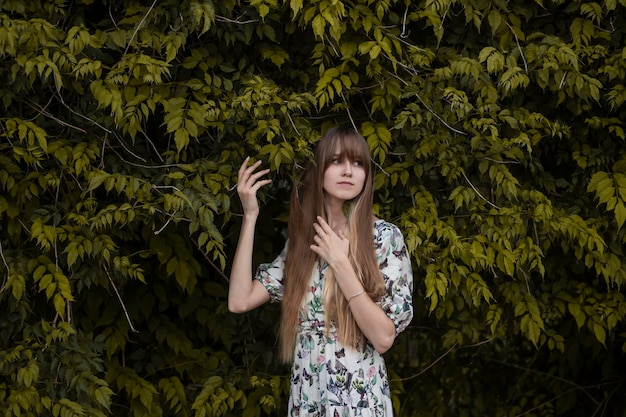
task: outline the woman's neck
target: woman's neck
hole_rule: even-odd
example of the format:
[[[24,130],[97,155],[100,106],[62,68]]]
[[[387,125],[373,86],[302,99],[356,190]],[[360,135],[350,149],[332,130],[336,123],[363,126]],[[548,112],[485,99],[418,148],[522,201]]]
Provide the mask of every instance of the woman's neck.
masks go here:
[[[327,222],[332,229],[336,232],[338,232],[345,229],[347,223],[347,219],[343,211],[343,205],[329,205],[327,204],[325,208],[327,218]]]

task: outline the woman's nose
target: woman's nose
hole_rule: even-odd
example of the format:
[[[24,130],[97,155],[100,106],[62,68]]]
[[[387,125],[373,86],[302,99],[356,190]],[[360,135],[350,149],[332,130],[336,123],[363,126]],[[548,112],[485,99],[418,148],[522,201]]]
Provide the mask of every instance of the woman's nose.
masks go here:
[[[344,175],[351,175],[352,164],[351,161],[347,160],[345,160],[343,164],[343,171]]]

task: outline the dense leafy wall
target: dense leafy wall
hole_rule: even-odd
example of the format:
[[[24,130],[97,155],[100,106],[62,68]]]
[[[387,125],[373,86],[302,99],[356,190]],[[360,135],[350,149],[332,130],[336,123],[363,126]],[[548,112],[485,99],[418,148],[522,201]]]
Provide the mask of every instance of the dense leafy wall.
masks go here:
[[[625,321],[626,121],[626,1],[499,0],[345,1],[334,0],[174,1],[53,0],[37,2],[0,0],[0,411],[6,416],[233,416],[284,415],[288,370],[275,359],[276,305],[241,316],[229,315],[225,306],[228,267],[239,225],[234,171],[247,154],[267,161],[276,180],[264,193],[256,257],[270,260],[282,247],[289,186],[322,131],[335,123],[356,126],[368,140],[376,167],[376,213],[403,228],[415,268],[417,318],[388,355],[395,406],[400,416],[554,416],[625,415]]]

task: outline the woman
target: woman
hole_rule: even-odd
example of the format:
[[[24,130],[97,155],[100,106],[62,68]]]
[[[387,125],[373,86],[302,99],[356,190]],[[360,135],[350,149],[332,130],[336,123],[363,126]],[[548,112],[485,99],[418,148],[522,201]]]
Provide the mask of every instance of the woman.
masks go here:
[[[258,170],[260,161],[248,166],[248,157],[240,168],[237,188],[244,211],[243,222],[231,272],[228,304],[230,312],[241,313],[251,310],[268,301],[282,302],[280,334],[280,350],[283,361],[293,361],[288,416],[338,417],[343,416],[389,416],[393,414],[385,364],[382,356],[392,345],[397,334],[406,328],[412,318],[412,271],[402,234],[395,225],[374,217],[372,212],[373,190],[369,150],[365,139],[352,129],[336,128],[328,131],[316,146],[314,158],[304,169],[301,184],[292,190],[287,245],[272,263],[260,265],[253,278],[252,263],[254,232],[259,210],[257,190],[272,181],[265,178],[269,169]]]

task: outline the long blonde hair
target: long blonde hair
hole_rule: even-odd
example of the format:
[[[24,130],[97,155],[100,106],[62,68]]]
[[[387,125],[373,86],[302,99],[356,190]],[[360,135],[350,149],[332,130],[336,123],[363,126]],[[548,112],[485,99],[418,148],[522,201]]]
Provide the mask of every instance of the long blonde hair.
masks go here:
[[[299,319],[299,313],[317,258],[316,254],[309,248],[315,234],[313,225],[318,215],[326,218],[323,186],[325,172],[339,148],[341,158],[363,161],[366,177],[363,189],[359,195],[346,203],[347,220],[347,234],[350,242],[349,258],[367,293],[375,300],[379,299],[385,292],[384,282],[377,262],[373,240],[373,194],[372,173],[369,150],[365,139],[353,129],[343,128],[333,128],[325,134],[315,148],[314,160],[307,163],[303,172],[300,184],[294,184],[291,195],[291,208],[288,227],[289,246],[286,258],[283,282],[284,290],[280,328],[280,348],[282,360],[286,362],[292,361]],[[327,322],[332,320],[336,327],[339,340],[348,346],[356,348],[364,345],[364,337],[352,315],[347,302],[328,268],[325,277],[323,299]]]

